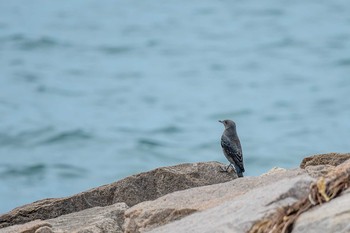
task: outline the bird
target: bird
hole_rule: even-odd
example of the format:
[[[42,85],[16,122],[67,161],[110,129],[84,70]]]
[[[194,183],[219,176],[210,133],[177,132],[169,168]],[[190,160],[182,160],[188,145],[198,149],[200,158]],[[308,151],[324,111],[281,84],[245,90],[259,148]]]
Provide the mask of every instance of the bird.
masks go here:
[[[225,128],[225,129],[221,137],[221,146],[223,150],[223,152],[225,156],[230,163],[226,168],[221,170],[223,172],[228,172],[228,171],[230,167],[234,167],[235,170],[238,177],[243,177],[243,172],[245,172],[243,160],[243,156],[242,149],[239,138],[236,131],[236,125],[234,121],[230,120],[219,120],[219,122],[223,124]]]

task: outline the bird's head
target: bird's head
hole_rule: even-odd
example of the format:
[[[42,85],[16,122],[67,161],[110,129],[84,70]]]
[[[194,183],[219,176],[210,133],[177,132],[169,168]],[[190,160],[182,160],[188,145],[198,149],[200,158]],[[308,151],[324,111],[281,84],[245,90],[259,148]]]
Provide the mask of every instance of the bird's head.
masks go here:
[[[225,129],[232,128],[230,127],[236,128],[236,125],[234,121],[230,120],[219,120],[219,122],[223,124],[225,128]]]

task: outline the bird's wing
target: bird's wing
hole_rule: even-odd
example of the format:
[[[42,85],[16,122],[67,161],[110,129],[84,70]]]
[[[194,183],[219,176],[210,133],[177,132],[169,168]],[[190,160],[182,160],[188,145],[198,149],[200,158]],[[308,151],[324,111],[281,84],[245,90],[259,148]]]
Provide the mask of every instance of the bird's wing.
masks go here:
[[[228,156],[232,158],[236,164],[242,171],[243,172],[245,171],[243,161],[243,156],[241,148],[237,143],[233,142],[232,143],[226,135],[223,135],[221,139],[221,145],[224,151],[227,155]]]

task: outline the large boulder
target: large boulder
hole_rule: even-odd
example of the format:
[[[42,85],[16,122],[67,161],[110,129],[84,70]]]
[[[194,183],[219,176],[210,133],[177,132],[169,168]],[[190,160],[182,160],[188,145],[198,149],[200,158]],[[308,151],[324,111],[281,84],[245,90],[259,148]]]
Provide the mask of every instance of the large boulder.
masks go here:
[[[140,232],[154,228],[184,217],[198,211],[202,211],[216,206],[233,199],[250,191],[256,188],[268,185],[283,179],[295,177],[305,173],[299,169],[290,170],[280,169],[273,169],[268,173],[258,177],[246,177],[242,179],[236,179],[230,182],[194,188],[175,192],[161,197],[153,201],[148,201],[140,203],[127,210],[125,214],[125,232],[129,233],[136,232]]]
[[[322,204],[318,205],[304,213],[300,215],[300,216],[295,223],[293,233],[313,233],[320,232],[327,233],[340,232],[344,233],[346,232],[350,232],[350,225],[349,221],[350,217],[350,192],[349,188],[350,168],[350,159],[338,166],[332,171],[327,175],[327,180],[334,180],[338,185],[333,185],[337,190],[341,184],[344,183],[345,189],[341,195],[329,201]],[[340,191],[334,191],[338,193]]]
[[[284,173],[274,173],[271,177],[267,175],[263,178],[257,178],[257,181],[266,182],[261,184],[256,183],[246,178],[241,179],[225,184],[226,188],[225,192],[234,190],[235,188],[240,189],[245,186],[244,195],[239,195],[233,196],[212,208],[206,209],[165,225],[152,229],[146,232],[158,233],[165,232],[171,233],[174,232],[189,232],[193,233],[226,232],[246,232],[251,228],[254,223],[262,218],[271,214],[279,207],[289,205],[296,202],[308,193],[309,187],[314,180],[313,178],[303,172],[298,173],[287,171]],[[131,210],[126,213],[126,218],[128,218],[127,215]],[[212,194],[208,193],[209,197]],[[126,223],[129,221],[126,219]]]
[[[95,188],[69,197],[61,198],[46,199],[23,206],[17,208],[6,214],[0,216],[0,228],[24,223],[38,219],[44,220],[98,206],[108,206],[120,202],[125,202],[129,207],[144,201],[153,200],[166,194],[176,191],[201,186],[215,184],[229,181],[238,177],[233,173],[229,174],[220,172],[220,168],[225,165],[217,162],[206,162],[204,163],[182,164],[174,166],[160,168],[147,172],[134,175],[113,183]]]
[[[302,214],[296,222],[292,233],[318,233],[320,232],[325,233],[344,232],[342,233],[350,232],[350,221],[349,223],[350,215],[350,193],[348,191],[339,197],[327,203],[323,204],[312,209]]]
[[[119,203],[104,207],[96,207],[87,209],[77,212],[65,215],[55,218],[43,221],[41,220],[36,220],[23,224],[16,225],[1,229],[0,230],[1,233],[73,233],[99,233],[108,232],[123,233],[122,226],[124,219],[124,213],[128,206],[124,203]]]
[[[350,159],[350,153],[341,154],[339,153],[328,153],[326,154],[320,154],[307,157],[303,159],[300,165],[300,168],[305,169],[306,172],[311,176],[315,178],[316,178],[327,175],[327,174],[335,169],[335,167],[343,163],[349,159]]]
[[[52,233],[51,227],[52,227],[48,222],[40,220],[36,220],[23,224],[16,225],[1,229],[0,230],[1,233],[38,233],[44,229],[48,229],[48,233]]]
[[[104,207],[96,207],[73,213],[65,215],[52,219],[46,220],[52,227],[52,232],[77,233],[100,233],[107,232],[122,233],[123,231],[122,226],[124,222],[124,213],[129,207],[124,203],[116,203],[116,204]]]
[[[238,180],[235,173],[224,173],[220,172],[222,164],[216,162],[185,164],[157,169],[129,177],[114,183],[96,188],[70,197],[44,200],[20,207],[0,217],[0,233],[64,233],[68,232],[81,233],[124,232],[128,233],[147,232],[247,232],[271,232],[275,220],[283,227],[286,221],[294,223],[294,232],[348,232],[350,228],[348,223],[350,200],[350,161],[345,154],[338,154],[330,153],[305,159],[301,166],[303,169],[293,169],[289,170],[276,168],[267,173],[257,177],[245,177]],[[295,219],[288,215],[295,214]]]
[[[291,205],[281,206],[280,208],[276,209],[274,213],[266,216],[255,223],[249,231],[249,233],[268,233],[291,232],[349,232],[350,228],[348,220],[350,209],[349,191],[350,183],[350,159],[329,172],[326,176],[319,177],[316,181],[311,184],[307,194],[302,197],[296,202]]]
[[[328,153],[326,154],[320,154],[307,157],[305,157],[302,161],[300,165],[300,168],[304,169],[310,166],[326,165],[335,166],[339,165],[349,159],[350,159],[350,153]]]

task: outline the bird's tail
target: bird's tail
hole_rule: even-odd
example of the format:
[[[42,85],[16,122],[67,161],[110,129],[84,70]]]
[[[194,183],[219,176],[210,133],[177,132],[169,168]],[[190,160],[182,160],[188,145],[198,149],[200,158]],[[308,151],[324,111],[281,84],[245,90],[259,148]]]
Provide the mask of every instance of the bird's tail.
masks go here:
[[[243,177],[243,172],[239,167],[235,165],[234,168],[235,166],[236,173],[238,177]]]

